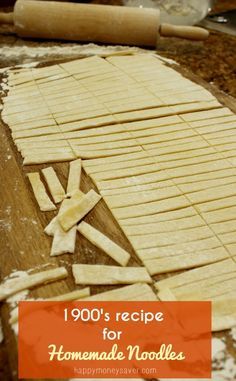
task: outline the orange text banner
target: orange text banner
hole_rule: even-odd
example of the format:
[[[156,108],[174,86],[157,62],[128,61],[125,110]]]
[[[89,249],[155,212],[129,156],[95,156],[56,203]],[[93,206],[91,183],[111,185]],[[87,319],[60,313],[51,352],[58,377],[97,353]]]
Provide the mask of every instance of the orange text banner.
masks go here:
[[[94,302],[90,301],[68,302],[47,302],[25,301],[19,303],[19,378],[45,378],[49,379],[72,378],[132,378],[137,377],[150,378],[211,378],[211,302]]]

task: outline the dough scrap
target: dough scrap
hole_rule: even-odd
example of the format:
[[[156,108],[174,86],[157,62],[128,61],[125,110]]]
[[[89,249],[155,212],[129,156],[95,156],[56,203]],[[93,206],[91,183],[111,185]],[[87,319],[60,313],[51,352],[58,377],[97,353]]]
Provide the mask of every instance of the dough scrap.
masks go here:
[[[28,156],[25,156],[23,163],[24,165],[41,164],[46,162],[48,163],[52,163],[59,162],[68,161],[72,160],[76,158],[72,151],[70,152],[65,152],[51,153],[47,153],[46,157],[41,154],[32,154]]]
[[[77,223],[87,214],[91,211],[100,200],[101,196],[97,194],[94,190],[91,190],[86,194],[76,203],[72,206],[70,206],[58,216],[58,220],[60,224],[65,231],[67,231],[71,228]]]
[[[84,299],[84,300],[95,301],[156,301],[157,299],[156,295],[155,294],[152,290],[150,286],[144,283],[138,283],[132,285],[126,286],[113,290],[100,293],[96,294]]]
[[[61,255],[67,253],[74,253],[75,249],[76,237],[76,226],[74,226],[66,232],[63,230],[59,222],[58,221],[58,216],[71,205],[72,201],[71,199],[64,199],[62,203],[57,217],[55,217],[56,221],[55,224],[51,222],[49,227],[46,227],[45,232],[49,231],[54,229],[53,234],[53,239],[51,249],[50,256],[56,256]]]
[[[44,177],[46,181],[50,191],[53,199],[55,203],[60,203],[65,197],[65,193],[64,188],[63,188],[53,167],[49,167],[42,169],[42,172]]]
[[[81,174],[81,159],[78,159],[69,163],[69,172],[67,184],[67,195],[72,195],[80,188]]]
[[[130,254],[98,230],[93,227],[85,222],[81,222],[78,226],[77,230],[93,244],[97,247],[103,251],[112,258],[118,263],[122,266],[126,266],[130,258]]]
[[[152,280],[147,271],[144,267],[123,267],[115,266],[95,265],[77,264],[73,264],[72,267],[73,276],[74,276],[76,284],[101,285],[129,284],[134,283],[151,283]]]
[[[38,203],[39,207],[41,211],[51,211],[56,210],[56,207],[50,199],[46,192],[45,186],[44,185],[40,179],[40,177],[39,173],[35,172],[36,173],[28,173],[27,176],[29,180],[33,190],[34,195]]]
[[[84,196],[84,194],[82,191],[78,190],[77,190],[70,199],[64,200],[61,205],[59,212],[60,213],[64,210],[66,209],[70,206],[72,206]],[[54,236],[56,230],[60,225],[57,219],[58,216],[55,216],[45,228],[44,231],[47,235],[52,236]]]
[[[33,274],[23,278],[18,279],[17,281],[14,279],[8,281],[0,285],[0,299],[1,301],[21,291],[26,289],[30,289],[38,285],[47,283],[66,278],[68,275],[67,270],[63,267],[59,267],[54,269],[41,272]]]

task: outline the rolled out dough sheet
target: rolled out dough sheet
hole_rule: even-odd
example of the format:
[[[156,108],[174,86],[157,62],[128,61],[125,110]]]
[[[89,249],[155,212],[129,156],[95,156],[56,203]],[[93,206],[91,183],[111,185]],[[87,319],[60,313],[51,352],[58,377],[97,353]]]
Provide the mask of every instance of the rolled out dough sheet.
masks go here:
[[[26,164],[75,160],[70,169],[67,193],[71,193],[79,189],[81,158],[85,159],[84,167],[89,176],[93,179],[112,212],[136,249],[138,255],[152,274],[163,272],[165,267],[171,271],[205,265],[211,261],[221,261],[234,250],[234,233],[232,222],[222,227],[222,221],[234,221],[233,212],[235,201],[233,186],[235,176],[234,135],[235,116],[228,108],[222,107],[212,95],[200,86],[183,77],[156,58],[139,55],[131,57],[112,57],[105,60],[97,56],[53,66],[49,68],[24,70],[11,76],[11,89],[4,105],[3,113],[13,132],[13,136]],[[69,206],[58,218],[57,225],[65,218],[67,230],[89,211],[88,203],[77,208],[67,200]],[[52,224],[47,229],[56,239],[56,227]],[[94,206],[101,196],[95,194]],[[31,110],[27,104],[32,99]],[[225,249],[218,237],[225,243]],[[81,203],[86,195],[76,204]]]
[[[115,216],[118,220],[121,219],[135,217],[151,215],[158,213],[172,211],[170,210],[175,210],[183,208],[190,206],[190,204],[187,199],[183,196],[179,196],[166,200],[150,202],[146,204],[142,204],[131,206],[119,208],[115,208],[114,207],[113,212]]]
[[[216,248],[210,250],[191,253],[175,256],[163,258],[144,260],[144,264],[151,275],[155,275],[180,270],[184,270],[205,265],[223,260],[229,258],[228,252],[223,248]]]
[[[160,247],[178,244],[180,243],[196,241],[198,240],[200,241],[214,236],[210,228],[206,226],[201,226],[203,227],[198,227],[182,231],[177,231],[170,234],[169,232],[148,234],[133,235],[135,236],[130,235],[129,238],[131,242],[135,249],[139,249],[155,247]]]
[[[158,172],[159,170],[157,165],[152,163],[150,164],[139,166],[119,169],[115,169],[112,171],[107,171],[96,173],[90,174],[91,177],[97,182],[103,181],[107,180],[118,179],[125,177],[130,177],[145,174]]]
[[[213,188],[195,192],[190,194],[188,194],[188,197],[193,204],[203,203],[205,202],[212,201],[223,198],[231,197],[236,195],[236,181],[232,184],[222,185],[217,187],[217,186]]]
[[[174,289],[183,286],[187,286],[190,284],[197,283],[198,281],[210,278],[214,278],[214,277],[222,274],[226,274],[231,271],[232,268],[235,269],[236,265],[232,259],[227,259],[220,262],[192,270],[191,272],[185,272],[181,274],[168,278],[159,281],[155,283],[155,287],[159,290],[165,288],[169,288]]]
[[[154,162],[151,157],[145,157],[147,158],[133,159],[135,160],[123,161],[113,162],[101,165],[101,164],[89,166],[86,165],[87,160],[86,162],[85,160],[85,164],[83,163],[84,168],[88,168],[87,172],[90,174],[96,173],[100,173],[111,170],[122,169],[131,168],[137,166],[151,164]]]
[[[183,120],[188,122],[195,121],[204,120],[217,117],[232,115],[234,115],[230,109],[221,107],[223,108],[220,108],[215,110],[205,111],[187,114],[183,114],[179,116],[183,119]]]
[[[193,192],[202,191],[203,191],[207,189],[213,193],[214,193],[215,188],[216,188],[222,185],[226,185],[230,184],[232,185],[236,185],[236,176],[230,176],[228,177],[215,179],[202,181],[192,183],[178,184],[178,187],[183,193],[188,194]]]
[[[171,211],[167,212],[153,214],[152,213],[151,218],[150,215],[132,218],[129,218],[119,219],[120,224],[123,226],[135,226],[142,225],[150,223],[150,218],[152,223],[158,223],[166,221],[180,220],[180,224],[181,223],[181,219],[188,217],[196,216],[197,214],[196,210],[192,207],[191,206],[185,208]]]
[[[220,169],[217,171],[199,174],[186,177],[185,176],[175,179],[175,183],[178,184],[189,184],[190,187],[192,183],[200,183],[201,181],[214,180],[225,179],[223,178],[229,177],[236,176],[236,172],[234,168],[230,168],[226,169]]]
[[[155,219],[151,218],[151,222],[144,224],[130,225],[126,225],[122,224],[122,228],[128,236],[133,236],[137,235],[137,236],[145,234],[149,234],[167,232],[173,232],[185,230],[196,227],[204,226],[205,222],[200,216],[196,215],[197,216],[183,218],[181,219],[159,222],[155,222]],[[188,231],[185,233],[188,234]]]
[[[168,198],[175,197],[181,195],[181,194],[180,190],[176,187],[175,186],[171,186],[171,187],[161,189],[147,190],[143,192],[126,193],[124,198],[124,194],[118,195],[103,195],[105,201],[106,201],[110,208],[115,208],[119,207],[130,206],[147,202],[167,199]]]
[[[188,253],[195,253],[212,249],[222,247],[222,245],[218,238],[213,236],[209,238],[194,241],[190,242],[179,243],[177,244],[160,247],[137,249],[137,253],[141,260],[146,260],[160,258],[172,257]]]
[[[207,212],[215,210],[227,208],[231,206],[233,207],[235,204],[236,200],[236,196],[231,196],[224,198],[220,199],[199,204],[196,205],[196,210],[200,211],[198,212],[200,213]]]
[[[97,151],[93,150],[90,151],[81,149],[81,147],[77,148],[73,148],[73,152],[74,152],[76,156],[84,159],[97,158],[109,157],[114,155],[118,155],[125,154],[132,152],[138,152],[142,151],[142,148],[138,146],[135,145],[135,146],[114,149],[98,150]]]
[[[128,186],[124,188],[108,189],[102,190],[100,191],[102,195],[103,196],[107,196],[122,195],[126,194],[128,195],[135,192],[135,193],[140,192],[154,190],[160,190],[164,188],[166,188],[173,187],[173,183],[170,179],[165,181],[160,181],[162,182],[144,184],[138,185]]]
[[[114,163],[123,163],[121,162],[129,163],[129,161],[133,162],[133,161],[145,159],[149,158],[148,154],[147,154],[143,151],[139,151],[141,152],[134,153],[130,153],[122,155],[120,155],[108,158],[99,158],[87,160],[84,160],[82,164],[84,168],[89,168],[93,167],[97,167],[102,169],[104,165],[106,165]]]
[[[155,183],[167,180],[169,180],[165,171],[160,171],[158,172],[154,172],[152,173],[129,177],[125,177],[121,179],[117,179],[105,181],[99,181],[98,180],[97,185],[100,190],[113,189],[122,188],[126,188],[127,186],[140,185],[151,183]]]

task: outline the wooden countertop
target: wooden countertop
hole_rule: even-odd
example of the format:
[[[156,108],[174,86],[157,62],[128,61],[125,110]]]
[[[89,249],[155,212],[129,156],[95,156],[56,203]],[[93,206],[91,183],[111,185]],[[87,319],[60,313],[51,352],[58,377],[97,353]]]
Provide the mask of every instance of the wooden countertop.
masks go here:
[[[192,42],[174,39],[163,39],[158,46],[158,54],[173,59],[189,70],[193,71],[194,73],[208,82],[212,82],[221,90],[235,97],[236,97],[236,74],[235,70],[236,64],[236,37],[231,36],[217,32],[212,32],[208,40],[204,42]],[[72,46],[75,50],[75,55],[78,44],[71,44],[64,42],[46,42],[23,40],[18,38],[12,34],[9,28],[0,26],[0,67],[5,67],[35,61],[42,61],[57,58],[70,57],[63,52],[63,48]],[[12,344],[12,338],[5,337],[4,344],[0,344],[0,380],[5,381],[9,381],[13,379],[12,375],[7,365],[9,359],[6,353],[6,348]],[[220,11],[232,8],[236,8],[236,0],[229,1],[219,1],[215,11]],[[23,193],[27,192],[25,189],[25,180],[19,174]],[[6,317],[8,312],[4,305],[1,311]],[[15,169],[19,171],[19,165],[14,161],[13,165]],[[1,142],[6,138],[4,131],[1,137]],[[10,360],[12,364],[15,360],[13,353]],[[42,48],[41,53],[37,53],[37,48]],[[35,54],[30,54],[30,49],[35,50]],[[6,247],[5,256],[10,255]],[[8,142],[10,149],[13,149],[12,144]],[[13,180],[9,176],[8,183]],[[32,205],[35,200],[30,200]],[[4,256],[4,264],[7,260]],[[44,56],[43,49],[46,51]],[[32,267],[34,261],[32,258]],[[55,294],[57,289],[55,285]]]

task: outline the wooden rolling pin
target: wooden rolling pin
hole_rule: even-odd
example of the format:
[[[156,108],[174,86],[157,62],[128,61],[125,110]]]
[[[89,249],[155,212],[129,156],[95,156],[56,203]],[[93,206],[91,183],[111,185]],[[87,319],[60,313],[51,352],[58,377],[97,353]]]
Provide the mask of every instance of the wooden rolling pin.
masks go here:
[[[24,0],[18,0],[15,5],[13,14],[0,14],[0,22],[14,23],[15,31],[19,36],[24,37],[85,41],[130,45],[147,46],[156,46],[160,36],[177,37],[195,40],[203,40],[207,38],[210,33],[206,30],[198,27],[180,26],[176,26],[168,24],[160,24],[160,12],[158,9],[144,8],[133,8],[129,7],[86,4],[46,1]]]

